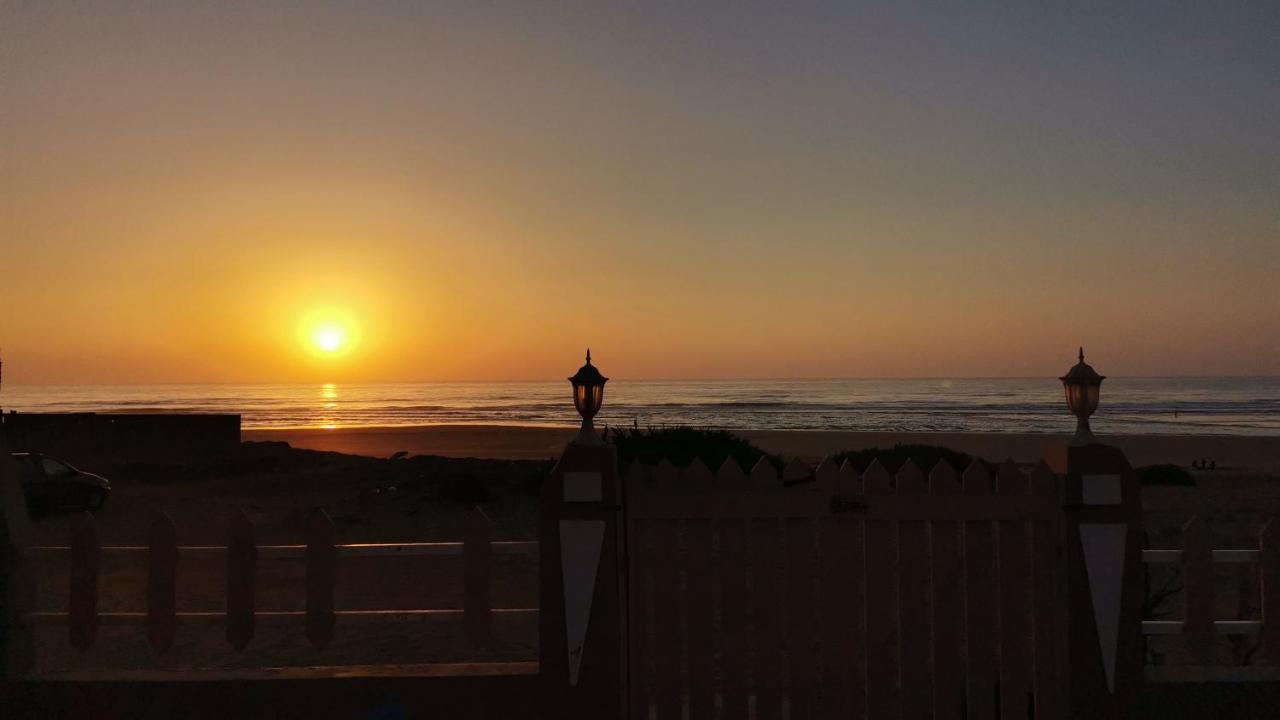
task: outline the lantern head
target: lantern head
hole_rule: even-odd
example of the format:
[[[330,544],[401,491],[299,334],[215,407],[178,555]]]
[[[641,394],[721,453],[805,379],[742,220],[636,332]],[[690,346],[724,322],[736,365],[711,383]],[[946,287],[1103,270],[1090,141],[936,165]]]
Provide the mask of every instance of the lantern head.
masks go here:
[[[568,380],[572,383],[574,404],[576,409],[583,418],[582,429],[577,442],[592,444],[600,443],[594,432],[592,420],[601,408],[603,401],[604,384],[608,381],[591,362],[589,348],[586,355],[586,363]]]
[[[1084,362],[1083,347],[1079,350],[1078,363],[1069,370],[1067,374],[1060,378],[1063,384],[1068,407],[1078,420],[1076,433],[1072,440],[1072,445],[1086,445],[1096,442],[1089,426],[1088,419],[1096,410],[1099,404],[1101,383],[1106,378],[1096,373],[1092,367]]]

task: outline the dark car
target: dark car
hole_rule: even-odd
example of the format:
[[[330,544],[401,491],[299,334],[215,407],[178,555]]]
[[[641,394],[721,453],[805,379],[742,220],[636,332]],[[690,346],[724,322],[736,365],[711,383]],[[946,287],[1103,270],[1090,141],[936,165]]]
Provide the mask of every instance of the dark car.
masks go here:
[[[97,475],[82,471],[65,462],[36,453],[12,453],[12,457],[19,464],[21,481],[28,504],[34,508],[72,507],[77,509],[96,510],[102,507],[111,490],[109,481]]]

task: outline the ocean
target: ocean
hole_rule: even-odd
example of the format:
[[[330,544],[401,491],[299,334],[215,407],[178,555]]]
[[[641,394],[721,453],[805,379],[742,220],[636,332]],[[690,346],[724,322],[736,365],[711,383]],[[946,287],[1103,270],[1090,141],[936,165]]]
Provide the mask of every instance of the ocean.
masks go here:
[[[610,380],[597,426],[692,426],[750,429],[817,429],[885,431],[1070,432],[1075,422],[1066,409],[1061,384],[1055,378],[977,379],[927,379],[647,381]],[[577,425],[567,381],[552,382],[212,385],[56,386],[5,386],[0,389],[0,408],[25,412],[177,412],[241,414],[244,428],[284,428],[452,424]],[[1109,378],[1103,383],[1101,406],[1092,423],[1096,431],[1115,434],[1205,434],[1280,435],[1280,377],[1259,378]]]

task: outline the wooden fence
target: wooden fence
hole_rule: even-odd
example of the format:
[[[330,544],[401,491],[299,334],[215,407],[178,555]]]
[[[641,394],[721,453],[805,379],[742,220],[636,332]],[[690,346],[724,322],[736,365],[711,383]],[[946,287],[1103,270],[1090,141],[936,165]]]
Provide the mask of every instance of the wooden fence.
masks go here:
[[[536,554],[537,541],[492,541],[492,523],[478,507],[468,513],[462,542],[424,542],[336,544],[333,521],[321,510],[310,515],[303,545],[256,545],[252,522],[240,511],[229,518],[226,546],[178,546],[176,527],[167,515],[158,511],[151,516],[146,546],[99,546],[93,515],[85,512],[72,525],[70,546],[34,547],[34,552],[70,554],[70,589],[67,612],[34,612],[29,616],[37,623],[66,623],[71,644],[83,651],[94,645],[101,624],[144,626],[149,643],[156,653],[166,652],[173,644],[179,622],[223,625],[228,643],[239,652],[250,644],[258,620],[299,620],[310,644],[320,650],[332,640],[338,621],[386,621],[454,615],[473,644],[482,646],[490,640],[493,614],[536,614],[535,608],[493,608],[489,594],[493,554]],[[338,559],[352,557],[462,556],[463,608],[454,609],[336,609],[334,599]],[[225,612],[189,612],[176,610],[178,556],[221,552],[227,559]],[[147,555],[147,576],[144,611],[102,613],[98,609],[100,558],[103,552]],[[261,612],[254,606],[258,559],[305,557],[305,609]]]
[[[232,648],[248,647],[261,620],[296,622],[313,647],[325,647],[348,621],[450,616],[474,643],[489,643],[495,613],[538,613],[539,661],[519,668],[464,665],[356,669],[322,678],[297,671],[239,671],[210,677],[188,672],[130,680],[80,679],[72,682],[19,676],[10,661],[3,697],[16,716],[78,717],[95,703],[127,717],[210,716],[360,716],[390,695],[413,715],[453,708],[457,717],[637,718],[1038,718],[1115,718],[1144,679],[1205,679],[1143,669],[1143,635],[1181,633],[1200,648],[1215,637],[1243,632],[1258,637],[1269,665],[1280,665],[1280,580],[1276,521],[1266,526],[1256,550],[1214,550],[1200,522],[1189,523],[1182,550],[1142,550],[1138,487],[1123,455],[1105,446],[1070,448],[1051,464],[921,468],[909,461],[892,474],[876,461],[861,472],[849,465],[791,463],[779,472],[765,461],[746,472],[735,465],[633,467],[621,478],[612,447],[571,444],[543,486],[538,542],[493,542],[488,518],[473,510],[462,542],[336,544],[333,525],[322,512],[312,517],[299,545],[258,545],[247,517],[230,518],[226,546],[180,546],[171,520],[153,516],[144,547],[100,547],[90,515],[77,519],[68,547],[26,548],[11,515],[5,518],[6,613],[30,584],[24,557],[36,553],[68,553],[71,589],[67,612],[33,614],[40,623],[64,623],[75,647],[90,648],[104,624],[140,625],[157,654],[171,648],[180,623],[221,625]],[[465,607],[445,610],[338,610],[334,595],[338,563],[352,557],[461,554]],[[226,603],[224,612],[187,613],[176,609],[178,559],[203,552],[226,554]],[[102,553],[144,553],[148,564],[143,610],[107,613],[97,607]],[[492,608],[489,589],[494,554],[533,552],[539,554],[539,608]],[[306,608],[266,612],[256,609],[256,563],[266,557],[305,557]],[[1216,562],[1257,566],[1261,600],[1257,619],[1215,618],[1212,565]],[[1142,567],[1180,562],[1185,578],[1184,619],[1142,620]],[[1219,679],[1265,679],[1268,667],[1251,674],[1228,668]]]
[[[1058,477],[1043,466],[1001,465],[994,476],[979,462],[959,473],[943,462],[926,473],[909,460],[894,476],[876,461],[860,474],[850,465],[792,463],[780,474],[764,459],[747,474],[730,461],[714,473],[697,462],[681,472],[666,462],[651,470],[637,467],[628,474],[627,512],[631,549],[631,717],[681,718],[687,704],[690,717],[760,718],[949,717],[1062,717],[1062,603],[1054,603],[1062,591]]]
[[[1271,518],[1258,532],[1258,547],[1245,549],[1213,549],[1210,530],[1200,519],[1194,517],[1183,527],[1183,549],[1145,549],[1141,557],[1146,564],[1181,566],[1183,618],[1179,620],[1159,619],[1143,620],[1142,627],[1144,635],[1182,635],[1195,665],[1153,665],[1146,668],[1147,679],[1157,681],[1280,681],[1280,521]],[[1257,618],[1224,619],[1216,616],[1217,596],[1213,567],[1219,564],[1244,566],[1246,582],[1242,583],[1240,606],[1256,606]],[[1255,638],[1264,664],[1222,665],[1216,646],[1217,640],[1224,637]]]

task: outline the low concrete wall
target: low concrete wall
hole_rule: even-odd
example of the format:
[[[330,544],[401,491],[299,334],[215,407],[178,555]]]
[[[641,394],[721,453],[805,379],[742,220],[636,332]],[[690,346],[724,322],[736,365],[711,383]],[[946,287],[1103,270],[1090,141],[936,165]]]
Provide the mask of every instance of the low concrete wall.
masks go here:
[[[0,417],[0,423],[11,451],[31,451],[40,452],[72,462],[177,462],[195,458],[223,455],[238,451],[240,440],[240,415],[153,414],[107,414],[85,413],[51,414],[9,413]]]

